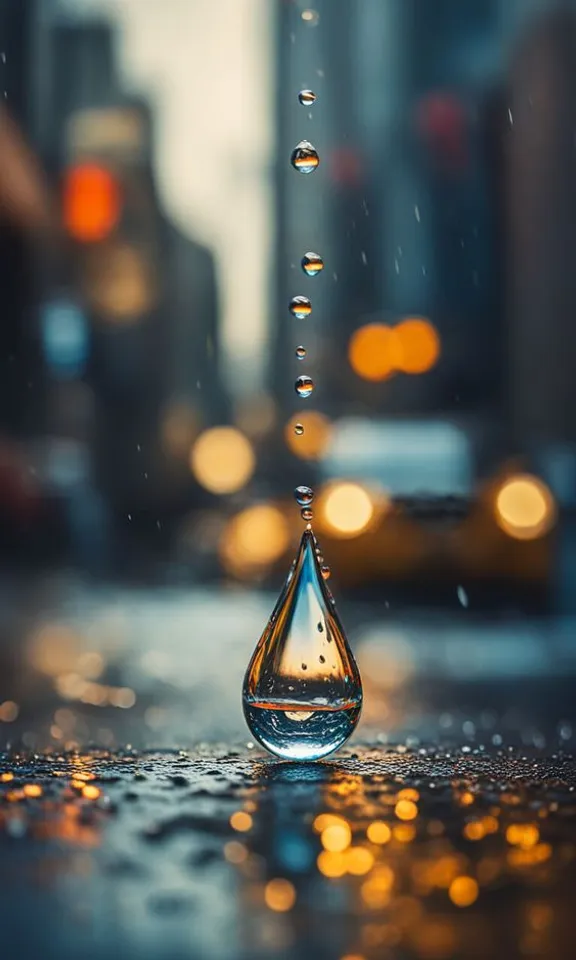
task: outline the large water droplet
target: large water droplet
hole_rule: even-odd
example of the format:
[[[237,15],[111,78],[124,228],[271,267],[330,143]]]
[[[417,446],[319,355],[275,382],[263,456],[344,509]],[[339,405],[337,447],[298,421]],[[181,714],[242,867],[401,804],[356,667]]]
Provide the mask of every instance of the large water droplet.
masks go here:
[[[306,398],[310,396],[314,390],[315,386],[313,380],[308,376],[304,375],[297,378],[295,382],[295,389],[298,395],[303,398]]]
[[[295,296],[290,300],[289,309],[293,316],[299,319],[305,319],[310,316],[312,309],[310,300],[304,296]]]
[[[357,724],[362,704],[362,689],[360,675],[332,599],[322,578],[315,553],[315,540],[311,531],[304,531],[296,560],[248,666],[243,685],[243,707],[246,720],[252,734],[266,749],[282,758],[299,761],[320,759],[337,749],[348,739]]]
[[[315,147],[308,140],[302,140],[295,147],[291,155],[291,164],[300,174],[309,174],[315,171],[319,163],[319,156]]]
[[[304,425],[298,422],[294,426],[294,433],[298,436],[302,436],[304,433]]]
[[[315,252],[309,251],[302,257],[301,264],[303,270],[308,277],[315,277],[324,269],[324,262],[321,256]]]
[[[301,89],[298,94],[298,99],[301,105],[309,107],[314,104],[317,98],[315,93],[309,89]]]
[[[307,352],[305,347],[301,345],[300,345],[296,347],[295,354],[297,358],[297,359],[302,360],[306,357],[306,352]]]
[[[308,506],[313,502],[314,496],[314,491],[308,486],[301,485],[295,488],[294,492],[294,496],[299,506],[303,507]]]

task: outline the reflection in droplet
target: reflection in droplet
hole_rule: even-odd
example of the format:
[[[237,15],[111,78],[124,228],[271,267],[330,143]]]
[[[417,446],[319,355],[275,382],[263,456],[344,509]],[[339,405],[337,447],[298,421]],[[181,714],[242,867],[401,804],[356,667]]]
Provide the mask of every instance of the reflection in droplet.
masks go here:
[[[294,433],[298,436],[302,436],[304,433],[304,426],[299,422],[297,422],[294,426]]]
[[[306,352],[307,352],[305,347],[301,345],[300,345],[296,348],[295,353],[297,359],[302,360],[306,357]]]
[[[295,382],[295,389],[298,395],[303,398],[306,398],[310,396],[314,390],[315,386],[313,380],[308,376],[304,375],[297,378]]]
[[[310,316],[312,309],[310,300],[304,296],[295,296],[290,300],[289,309],[293,316],[299,319],[305,319]]]
[[[252,734],[263,746],[280,757],[295,760],[315,760],[333,752],[347,740],[357,724],[362,702],[362,690],[360,676],[333,603],[322,577],[315,553],[315,540],[311,531],[305,531],[294,566],[248,666],[243,686],[243,704],[246,720]],[[330,661],[326,663],[326,643],[332,643]],[[317,628],[318,622],[324,626],[321,633]]]
[[[304,507],[301,511],[301,516],[304,521],[308,522],[313,519],[313,510],[308,507]]]
[[[314,496],[314,491],[308,486],[301,485],[295,488],[294,492],[294,496],[299,506],[309,506],[313,502]]]
[[[314,104],[317,98],[315,93],[309,89],[301,89],[298,95],[298,99],[301,105],[306,106],[310,106]]]
[[[302,140],[295,147],[291,155],[291,164],[300,174],[309,174],[315,171],[319,163],[319,156],[317,151],[313,144],[306,140]]]
[[[321,573],[324,580],[330,579],[329,578],[331,574],[331,570],[329,566],[324,564],[321,568]]]
[[[302,257],[301,264],[303,270],[308,277],[315,277],[324,269],[324,262],[321,256],[315,252],[309,251]]]

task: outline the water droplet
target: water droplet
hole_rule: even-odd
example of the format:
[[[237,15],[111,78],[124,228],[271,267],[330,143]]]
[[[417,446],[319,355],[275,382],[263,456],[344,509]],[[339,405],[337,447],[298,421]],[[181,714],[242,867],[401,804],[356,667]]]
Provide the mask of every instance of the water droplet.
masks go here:
[[[321,256],[315,252],[309,251],[302,257],[301,264],[303,270],[308,277],[315,277],[324,269],[324,262]]]
[[[319,658],[318,657],[320,663],[323,664],[325,663],[325,657],[322,655],[320,655]]]
[[[306,398],[310,396],[314,390],[315,386],[313,380],[308,376],[303,375],[297,378],[295,382],[295,389],[298,395],[303,398]]]
[[[302,436],[304,433],[304,427],[301,423],[297,422],[294,426],[294,433],[299,436]]]
[[[301,18],[307,25],[312,26],[317,26],[319,22],[320,18],[319,12],[314,9],[304,9],[301,14]]]
[[[319,164],[319,156],[317,151],[313,144],[306,140],[301,140],[294,149],[291,155],[291,164],[300,174],[310,174],[314,172]]]
[[[318,622],[317,627],[318,630],[321,634],[323,631],[323,626],[321,622]]]
[[[308,507],[304,507],[301,511],[301,516],[304,521],[308,522],[313,519],[313,510]]]
[[[309,317],[312,311],[311,301],[306,296],[295,296],[290,300],[289,309],[293,316],[299,319],[305,319]]]
[[[310,505],[314,499],[314,491],[310,487],[301,485],[295,488],[294,492],[294,496],[298,505],[302,507]]]
[[[307,352],[305,347],[301,345],[300,345],[296,347],[295,354],[297,358],[297,359],[302,360],[306,357]]]
[[[314,104],[317,98],[315,93],[309,89],[301,89],[298,94],[298,99],[301,105],[309,107]]]
[[[243,705],[245,717],[252,736],[269,751],[282,758],[300,761],[320,759],[337,749],[349,738],[358,721],[362,700],[362,689],[360,675],[316,560],[314,535],[305,530],[293,571],[289,576],[249,663],[243,685]],[[325,637],[333,644],[330,667],[321,661]],[[312,628],[319,621],[325,625],[326,636]]]
[[[467,608],[469,603],[469,599],[466,591],[462,585],[457,586],[457,596],[460,603],[463,607]]]
[[[323,565],[321,568],[321,574],[324,580],[326,580],[330,578],[331,572],[330,567],[327,565]]]

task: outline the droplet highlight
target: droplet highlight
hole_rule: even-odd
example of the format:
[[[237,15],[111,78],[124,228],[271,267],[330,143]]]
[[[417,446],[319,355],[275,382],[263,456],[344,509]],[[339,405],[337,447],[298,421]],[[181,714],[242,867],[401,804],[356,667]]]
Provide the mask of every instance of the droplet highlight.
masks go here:
[[[292,152],[291,157],[291,163],[295,170],[302,174],[307,175],[313,173],[317,168],[320,162],[318,153],[313,144],[306,140],[301,140],[296,146]]]
[[[300,397],[305,398],[309,397],[313,392],[315,388],[314,381],[308,376],[304,375],[297,378],[295,382],[295,388],[296,392]]]
[[[309,317],[312,311],[312,306],[310,300],[304,296],[295,296],[290,300],[289,309],[293,316],[299,319],[305,319]]]
[[[243,707],[246,721],[253,737],[264,747],[280,758],[301,761],[321,759],[343,745],[356,727],[362,707],[362,688],[360,674],[316,558],[314,535],[308,530],[303,534],[296,560],[247,668],[243,689]],[[322,633],[317,628],[317,623],[323,624]],[[331,646],[327,663],[327,643]]]
[[[307,351],[305,347],[301,345],[300,345],[296,347],[295,354],[297,359],[299,360],[303,360],[306,356]]]
[[[322,565],[321,568],[321,574],[324,580],[326,580],[330,578],[331,574],[331,570],[329,566],[327,565]]]
[[[308,486],[301,485],[295,488],[294,493],[295,499],[299,506],[303,507],[308,506],[314,501],[314,491]]]
[[[312,106],[315,102],[317,98],[316,94],[312,90],[308,89],[303,89],[299,91],[298,96],[299,103],[304,106],[308,107]]]
[[[324,268],[324,262],[322,257],[316,253],[309,250],[302,258],[301,263],[302,269],[307,276],[314,277],[318,275]]]

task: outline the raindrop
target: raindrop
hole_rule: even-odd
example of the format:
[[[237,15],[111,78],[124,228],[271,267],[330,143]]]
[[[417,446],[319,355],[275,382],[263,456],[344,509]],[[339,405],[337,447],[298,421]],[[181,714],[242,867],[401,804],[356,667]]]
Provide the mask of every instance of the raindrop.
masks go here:
[[[302,257],[301,264],[303,271],[310,277],[315,277],[323,270],[324,266],[323,258],[315,252],[309,251]]]
[[[297,358],[297,359],[302,360],[306,357],[307,352],[305,347],[301,345],[300,345],[296,347],[295,354]]]
[[[291,157],[291,164],[300,174],[310,174],[314,172],[318,166],[319,162],[319,156],[315,147],[308,140],[301,140],[296,146],[292,152]]]
[[[294,491],[294,497],[299,506],[303,507],[308,506],[314,501],[314,491],[309,486],[297,486]]]
[[[287,580],[248,666],[243,687],[243,705],[246,721],[253,737],[270,752],[282,758],[301,761],[320,759],[342,746],[356,727],[361,710],[362,688],[359,672],[315,556],[315,540],[312,532],[304,531],[293,571]],[[332,643],[331,665],[326,665],[323,646],[325,638]],[[325,636],[305,624],[324,623]]]
[[[297,422],[294,426],[294,433],[298,436],[302,436],[304,433],[304,425],[299,422]]]
[[[306,398],[310,396],[314,390],[315,386],[313,380],[308,376],[304,375],[297,378],[295,382],[295,389],[298,395],[303,398]]]
[[[301,511],[301,516],[304,521],[308,522],[313,519],[313,510],[308,507],[304,507]]]
[[[330,567],[327,565],[323,565],[321,568],[321,574],[324,580],[326,580],[330,578],[331,572]]]
[[[317,626],[318,632],[322,633],[323,631],[323,626],[321,622],[318,622]]]
[[[464,608],[467,608],[469,604],[469,599],[466,591],[462,585],[457,586],[457,596],[460,603]]]
[[[317,98],[315,93],[309,89],[301,89],[298,94],[298,99],[301,105],[309,107],[314,104]]]
[[[293,316],[299,319],[305,319],[309,317],[312,311],[311,301],[306,296],[295,296],[290,300],[289,309]]]

